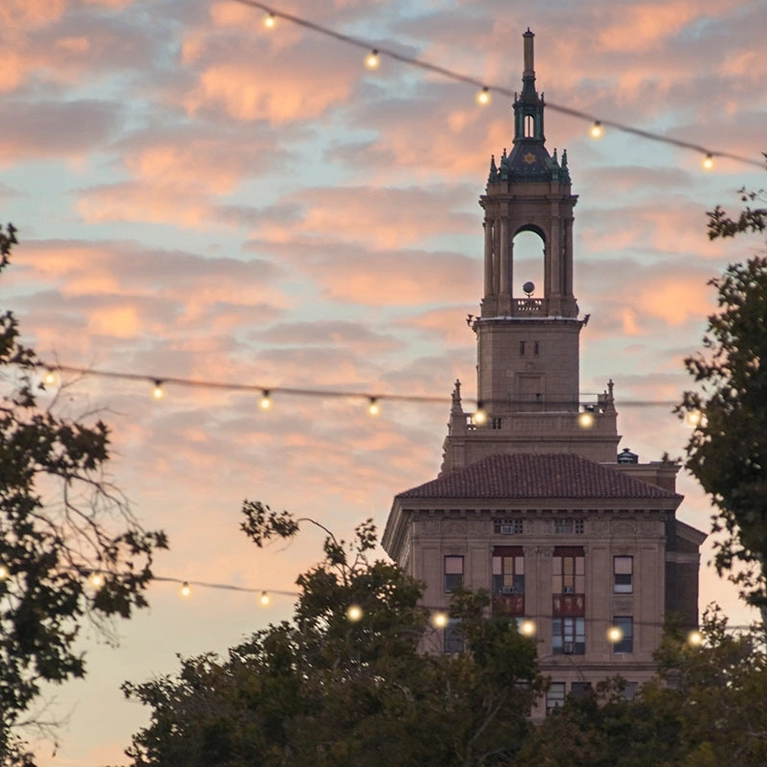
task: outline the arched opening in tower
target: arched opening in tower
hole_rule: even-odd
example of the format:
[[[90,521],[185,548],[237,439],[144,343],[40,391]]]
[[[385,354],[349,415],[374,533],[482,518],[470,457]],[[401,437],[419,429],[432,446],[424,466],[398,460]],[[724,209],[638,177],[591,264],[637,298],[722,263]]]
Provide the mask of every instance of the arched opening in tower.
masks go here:
[[[513,239],[514,277],[513,276],[512,294],[519,299],[529,295],[534,298],[544,298],[544,240],[536,231],[526,230],[517,233]],[[534,290],[529,293],[530,283],[534,286]]]

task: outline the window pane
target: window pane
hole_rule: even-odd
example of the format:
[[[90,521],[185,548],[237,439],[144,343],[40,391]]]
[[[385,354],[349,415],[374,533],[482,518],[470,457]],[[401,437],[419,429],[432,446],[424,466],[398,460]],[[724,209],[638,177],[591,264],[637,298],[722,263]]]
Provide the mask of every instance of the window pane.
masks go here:
[[[445,556],[445,574],[463,574],[463,556]]]
[[[585,571],[585,563],[583,557],[576,557],[575,560],[576,574],[583,575]]]
[[[633,617],[629,616],[616,616],[613,620],[613,625],[620,629],[622,633],[622,639],[614,644],[613,651],[616,653],[633,653]]]
[[[633,571],[633,556],[616,556],[614,559],[614,574],[631,574]]]
[[[565,683],[551,683],[546,696],[546,706],[547,712],[564,705],[565,691]]]
[[[498,556],[494,556],[492,559],[492,571],[493,575],[502,575],[502,558]]]

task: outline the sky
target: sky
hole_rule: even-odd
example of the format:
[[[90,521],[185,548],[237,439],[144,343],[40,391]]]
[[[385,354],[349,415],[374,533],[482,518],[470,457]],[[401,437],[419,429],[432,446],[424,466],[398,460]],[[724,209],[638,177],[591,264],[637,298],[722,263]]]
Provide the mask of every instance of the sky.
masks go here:
[[[512,145],[511,101],[495,93],[489,106],[476,105],[476,88],[384,58],[375,72],[363,67],[364,52],[280,19],[273,30],[264,29],[262,12],[232,0],[4,0],[0,6],[0,218],[17,226],[20,243],[2,280],[2,306],[19,316],[24,337],[44,360],[70,366],[142,374],[147,381],[66,375],[61,407],[71,416],[97,411],[112,429],[110,477],[124,491],[142,525],[167,531],[172,548],[155,562],[157,576],[290,592],[297,574],[319,558],[322,535],[308,527],[292,545],[259,550],[239,531],[243,499],[314,518],[347,540],[356,524],[371,516],[382,530],[393,495],[437,476],[453,381],[460,379],[469,398],[475,394],[475,340],[464,319],[478,309],[482,288],[482,194],[491,158]],[[581,334],[581,391],[598,393],[613,378],[623,442],[644,461],[681,455],[688,434],[666,405],[639,408],[636,400],[676,401],[690,384],[682,360],[697,349],[716,297],[707,281],[765,246],[759,238],[710,242],[706,235],[706,211],[719,204],[735,212],[740,187],[762,188],[767,65],[762,46],[767,20],[766,0],[544,0],[534,4],[512,0],[276,0],[276,9],[499,87],[521,89],[523,31],[534,30],[537,86],[553,104],[756,161],[756,166],[715,156],[715,168],[705,172],[700,153],[610,130],[597,142],[588,137],[589,122],[546,110],[547,148],[567,151],[575,194],[575,294],[591,321]],[[46,717],[62,719],[56,750],[46,740],[37,744],[42,767],[84,767],[128,762],[121,753],[149,713],[119,691],[123,680],[138,682],[177,669],[177,656],[224,650],[257,629],[291,614],[291,597],[277,595],[265,609],[255,593],[199,588],[182,600],[176,583],[158,581],[149,590],[150,608],[116,627],[119,648],[84,628],[89,677],[51,690]],[[153,401],[151,380],[171,377],[237,384],[444,397],[442,404],[384,400],[381,416],[371,419],[360,399],[279,396],[262,412],[255,392],[167,385],[163,400]],[[709,544],[701,574],[701,606],[717,599],[736,623],[749,618],[732,589],[708,567]],[[711,509],[692,479],[680,474],[681,520],[707,531]],[[531,252],[514,270],[520,283],[538,277],[541,261]]]

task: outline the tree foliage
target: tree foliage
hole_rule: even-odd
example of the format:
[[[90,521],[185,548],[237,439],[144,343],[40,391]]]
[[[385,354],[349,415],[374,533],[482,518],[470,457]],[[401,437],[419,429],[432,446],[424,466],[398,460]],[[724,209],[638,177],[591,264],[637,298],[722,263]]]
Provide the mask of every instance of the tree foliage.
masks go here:
[[[74,647],[81,621],[89,618],[98,623],[112,616],[129,617],[134,607],[145,606],[144,591],[150,579],[153,550],[166,547],[164,533],[143,531],[132,516],[124,499],[105,478],[102,470],[108,458],[109,430],[100,420],[90,425],[55,414],[56,399],[47,407],[40,406],[40,367],[34,352],[20,342],[18,321],[10,311],[0,316],[0,514],[0,759],[1,764],[33,764],[17,730],[28,720],[44,681],[57,683],[85,675],[85,659]],[[12,248],[16,243],[15,228],[0,229],[0,271],[8,265]],[[103,579],[103,585],[95,590],[87,580],[96,571]]]
[[[686,367],[700,387],[686,393],[678,410],[702,415],[688,442],[686,467],[695,476],[718,510],[713,526],[714,532],[725,531],[725,538],[717,543],[715,562],[720,575],[726,572],[740,587],[742,597],[767,613],[767,582],[764,575],[767,562],[767,257],[756,256],[743,263],[729,265],[723,276],[710,282],[718,291],[718,312],[709,316],[702,351],[684,360]],[[763,232],[767,226],[767,209],[746,209],[734,221],[719,208],[709,214],[709,237],[728,237],[743,232]],[[743,193],[743,200],[754,200],[764,192]]]
[[[530,734],[516,762],[519,767],[712,767],[725,764],[735,767],[760,767],[767,763],[767,660],[761,632],[749,631],[736,635],[727,630],[726,621],[716,609],[705,614],[701,643],[691,643],[686,636],[672,630],[666,632],[656,656],[658,675],[630,701],[623,696],[621,679],[607,680],[592,693],[581,698],[571,697]]]
[[[514,623],[484,619],[487,595],[462,593],[452,613],[461,619],[468,652],[452,656],[420,653],[422,639],[431,631],[428,612],[418,605],[422,586],[393,564],[369,558],[377,538],[371,521],[358,527],[353,544],[348,545],[327,533],[322,561],[297,579],[300,592],[293,619],[261,630],[222,659],[210,654],[182,660],[180,673],[125,687],[126,694],[152,708],[150,725],[135,735],[127,752],[135,767],[244,767],[256,764],[271,767],[355,765],[361,767],[399,766],[438,767],[511,764],[528,727],[524,714],[540,687],[533,641],[519,635]],[[260,546],[273,537],[293,537],[303,522],[258,503],[245,502],[243,530]],[[359,620],[350,619],[349,607],[361,609]]]

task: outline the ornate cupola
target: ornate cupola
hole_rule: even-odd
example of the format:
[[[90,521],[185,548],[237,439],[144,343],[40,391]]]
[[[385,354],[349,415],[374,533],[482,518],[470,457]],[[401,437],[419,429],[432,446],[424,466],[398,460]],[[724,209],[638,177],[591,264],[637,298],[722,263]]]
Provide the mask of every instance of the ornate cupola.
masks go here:
[[[573,211],[578,197],[572,194],[566,150],[559,161],[556,150],[550,155],[545,145],[544,126],[545,99],[537,92],[534,64],[534,33],[528,29],[524,34],[524,65],[521,93],[515,95],[512,149],[508,156],[504,148],[499,164],[492,156],[486,188],[479,202],[484,211],[484,293],[479,317],[469,317],[478,343],[478,399],[487,417],[486,423],[471,423],[453,408],[443,470],[460,467],[494,452],[576,452],[591,460],[614,461],[618,439],[611,389],[600,396],[597,403],[584,406],[579,397],[579,335],[588,318],[581,319],[573,290]],[[534,233],[541,243],[543,285],[534,285],[525,275],[515,276],[514,245],[519,233]],[[594,415],[587,431],[581,428],[578,417],[585,406]]]

